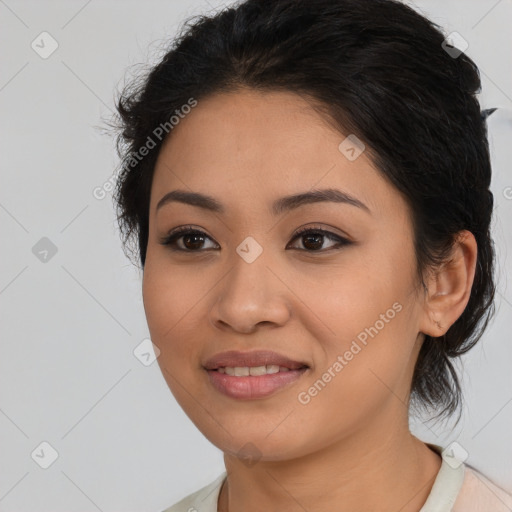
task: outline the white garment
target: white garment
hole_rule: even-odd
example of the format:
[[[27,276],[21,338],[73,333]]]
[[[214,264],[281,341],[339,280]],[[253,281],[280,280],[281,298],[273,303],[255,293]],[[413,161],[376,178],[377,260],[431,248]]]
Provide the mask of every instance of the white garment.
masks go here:
[[[443,456],[442,463],[428,498],[419,512],[512,512],[512,496],[492,482],[474,468],[464,463],[457,463],[451,460],[449,464]],[[189,495],[162,512],[217,512],[218,499],[222,485],[226,477],[226,472],[222,472],[212,483]],[[441,455],[443,449],[439,446],[425,443]]]

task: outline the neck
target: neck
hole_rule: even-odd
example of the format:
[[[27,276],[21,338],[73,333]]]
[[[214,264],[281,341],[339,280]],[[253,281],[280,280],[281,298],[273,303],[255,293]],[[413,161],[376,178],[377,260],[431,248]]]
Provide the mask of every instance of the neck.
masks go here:
[[[363,428],[331,445],[299,458],[282,461],[266,461],[262,459],[253,466],[248,466],[235,457],[225,454],[224,459],[227,475],[218,500],[218,512],[276,510],[322,512],[334,510],[338,512],[352,512],[356,510],[378,510],[382,512],[418,512],[426,501],[441,465],[442,458],[409,432],[407,415],[404,423],[373,421],[367,429]],[[386,430],[382,425],[390,425]]]

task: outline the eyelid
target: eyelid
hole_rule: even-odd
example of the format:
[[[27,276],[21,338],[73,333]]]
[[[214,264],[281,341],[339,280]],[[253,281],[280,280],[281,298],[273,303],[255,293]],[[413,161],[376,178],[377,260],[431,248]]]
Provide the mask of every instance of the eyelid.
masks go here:
[[[299,235],[309,231],[313,231],[323,233],[327,236],[328,235],[349,241],[351,241],[349,236],[343,232],[339,232],[340,230],[336,228],[316,223],[311,224],[307,224],[300,227],[295,230],[292,235],[291,234],[292,239]]]

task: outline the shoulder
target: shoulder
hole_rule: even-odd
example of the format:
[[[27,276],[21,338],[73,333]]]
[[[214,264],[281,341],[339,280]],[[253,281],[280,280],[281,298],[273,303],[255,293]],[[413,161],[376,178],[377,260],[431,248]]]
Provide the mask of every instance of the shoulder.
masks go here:
[[[162,512],[217,512],[217,504],[220,491],[226,475],[225,471],[214,480],[214,481],[191,494],[187,496]]]
[[[512,495],[494,483],[484,475],[474,468],[466,465],[465,470],[464,479],[460,490],[454,505],[453,512],[510,512],[512,509]]]
[[[426,444],[442,456],[442,464],[426,502],[420,512],[512,512],[512,495],[500,487],[475,468],[463,462],[457,455],[457,450],[451,446],[443,450],[439,445]]]

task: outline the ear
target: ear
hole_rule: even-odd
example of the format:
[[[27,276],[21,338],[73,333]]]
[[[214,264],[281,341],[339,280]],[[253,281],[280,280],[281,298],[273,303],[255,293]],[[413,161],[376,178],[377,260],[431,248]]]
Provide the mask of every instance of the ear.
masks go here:
[[[430,276],[426,284],[428,290],[425,295],[424,310],[419,328],[420,331],[433,337],[440,337],[451,327],[462,314],[469,300],[477,262],[477,244],[473,234],[467,230],[462,230],[458,235],[450,256],[447,262]]]

